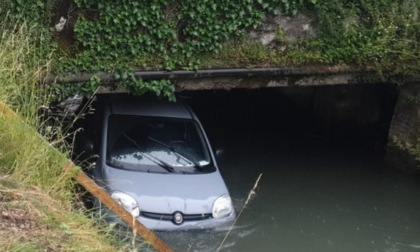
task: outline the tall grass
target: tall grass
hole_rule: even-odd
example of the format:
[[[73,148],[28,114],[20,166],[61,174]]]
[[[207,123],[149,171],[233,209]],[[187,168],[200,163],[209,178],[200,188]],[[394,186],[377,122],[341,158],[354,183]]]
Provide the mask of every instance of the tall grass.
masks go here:
[[[27,122],[34,126],[37,122],[36,117],[37,108],[42,104],[48,102],[48,94],[42,89],[37,88],[42,76],[48,71],[50,67],[53,48],[47,38],[47,34],[39,31],[41,28],[37,25],[32,26],[27,23],[17,24],[11,25],[3,22],[1,26],[0,43],[0,100],[5,101],[17,111]]]
[[[5,21],[2,26],[2,33],[0,39],[0,101],[13,108],[25,122],[5,120],[0,121],[0,149],[1,157],[0,164],[9,164],[0,166],[0,172],[9,173],[21,182],[30,185],[41,184],[47,188],[56,188],[60,192],[65,183],[58,187],[58,181],[65,181],[58,177],[62,176],[59,165],[66,161],[65,157],[52,148],[31,129],[37,129],[42,125],[38,118],[38,108],[49,103],[49,95],[47,89],[41,88],[42,77],[48,72],[51,63],[52,47],[48,45],[47,37],[40,33],[38,25],[31,26],[25,22],[19,25],[10,26]],[[39,36],[33,36],[35,32]]]
[[[38,108],[42,105],[48,104],[50,95],[47,90],[39,86],[43,77],[50,68],[52,51],[46,36],[32,36],[35,31],[39,35],[39,27],[32,26],[27,23],[12,26],[2,23],[0,38],[0,102],[5,103],[20,115],[16,118],[7,118],[0,113],[0,213],[10,215],[18,213],[14,218],[0,218],[0,233],[0,251],[115,251],[110,238],[105,234],[106,228],[100,231],[95,221],[85,215],[83,210],[75,209],[72,201],[73,195],[72,171],[64,173],[62,168],[67,159],[66,155],[55,149],[38,134],[38,128],[41,124],[38,119]],[[33,227],[29,230],[17,226],[16,217],[23,223],[35,223]],[[4,230],[5,224],[10,224],[13,228]],[[14,227],[19,232],[12,232]]]

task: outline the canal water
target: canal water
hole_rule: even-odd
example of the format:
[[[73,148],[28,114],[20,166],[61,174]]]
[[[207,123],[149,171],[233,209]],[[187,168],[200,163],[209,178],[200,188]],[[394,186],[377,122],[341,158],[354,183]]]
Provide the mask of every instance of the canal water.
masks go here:
[[[220,246],[222,251],[347,252],[391,252],[420,251],[420,177],[385,165],[383,161],[387,130],[392,114],[392,106],[384,106],[382,120],[369,129],[349,128],[350,120],[333,135],[320,130],[308,106],[298,106],[286,97],[280,99],[277,93],[269,90],[245,95],[239,93],[204,93],[200,96],[192,93],[190,103],[200,118],[214,147],[225,149],[224,155],[218,158],[219,167],[232,196],[236,212],[241,214],[226,239],[227,230],[190,231],[158,233],[161,238],[177,251],[217,251]],[[244,204],[260,173],[261,179],[250,201]],[[386,105],[390,103],[384,95],[381,102]],[[338,128],[333,122],[330,126]]]
[[[193,231],[158,233],[161,238],[177,251],[216,251],[221,245],[221,251],[310,251],[317,252],[340,251],[344,252],[365,251],[391,252],[402,251],[420,251],[420,178],[384,165],[380,156],[370,148],[352,144],[345,145],[332,143],[324,139],[311,136],[300,137],[262,135],[254,138],[252,142],[236,139],[228,144],[225,155],[219,162],[220,169],[233,199],[236,211],[240,215],[236,223],[222,245],[227,230]],[[244,204],[260,173],[262,177],[248,205]]]

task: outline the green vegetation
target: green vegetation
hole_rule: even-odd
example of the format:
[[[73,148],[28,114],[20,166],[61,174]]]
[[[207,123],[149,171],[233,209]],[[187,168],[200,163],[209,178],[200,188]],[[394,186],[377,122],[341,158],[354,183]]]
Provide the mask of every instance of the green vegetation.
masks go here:
[[[129,73],[133,68],[170,70],[181,68],[192,70],[203,66],[202,61],[202,55],[217,54],[229,39],[242,37],[248,29],[258,27],[266,14],[282,11],[290,14],[296,13],[300,0],[280,0],[260,1],[250,0],[241,2],[223,1],[196,1],[192,0],[182,1],[157,0],[149,1],[131,1],[115,2],[107,0],[94,1],[88,0],[79,0],[75,2],[80,11],[74,30],[76,42],[72,50],[76,57],[65,57],[61,62],[59,70],[69,72],[105,70],[113,72],[122,80],[116,85],[126,87],[136,94],[151,92],[173,99],[174,87],[168,80],[153,81],[149,82],[137,81]]]
[[[420,71],[420,53],[419,49],[420,25],[418,14],[420,5],[418,1],[410,0],[403,1],[389,0],[378,0],[372,1],[360,0],[352,1],[334,0],[327,2],[319,2],[313,6],[321,32],[318,39],[312,40],[308,49],[320,51],[321,55],[320,61],[327,63],[342,63],[372,67],[380,73],[390,71],[391,74],[406,74]]]
[[[116,2],[105,0],[96,1],[90,0],[79,0],[75,2],[82,12],[74,28],[78,47],[83,49],[76,58],[69,61],[63,66],[67,70],[112,70],[119,69],[126,59],[126,65],[133,59],[137,59],[137,63],[144,63],[140,67],[164,68],[170,70],[179,67],[193,69],[200,66],[199,55],[218,52],[223,48],[223,44],[231,38],[243,36],[249,28],[257,28],[266,14],[282,11],[289,13],[296,13],[299,1],[295,0],[246,1],[240,2],[218,0],[214,1],[196,1],[192,0],[180,1],[159,0],[145,1],[130,1]],[[153,65],[148,59],[154,59]]]
[[[128,1],[117,2],[106,0],[77,0],[73,2],[66,0],[34,1],[29,4],[19,0],[7,0],[0,9],[0,16],[12,21],[29,17],[37,26],[40,34],[51,38],[50,46],[55,44],[54,40],[61,41],[53,57],[52,71],[56,73],[67,72],[105,71],[114,73],[118,79],[114,86],[123,86],[138,94],[150,92],[173,99],[174,85],[167,80],[150,81],[139,81],[129,74],[133,69],[163,69],[167,70],[180,69],[194,70],[200,68],[223,67],[265,67],[297,66],[312,64],[341,64],[376,70],[380,77],[387,78],[418,73],[420,52],[419,47],[420,28],[419,11],[419,2],[415,0],[337,0],[327,1],[305,0],[249,0],[240,2],[215,0],[211,1],[176,0]],[[262,46],[257,39],[252,39],[247,35],[251,30],[259,29],[266,19],[280,14],[283,16],[301,14],[311,17],[313,21],[311,25],[317,33],[315,37],[302,37],[290,43],[287,33],[280,27],[276,28],[274,41],[267,46]],[[60,99],[75,93],[92,94],[101,82],[98,78],[78,85],[55,86],[55,92]],[[68,32],[64,35],[50,31],[49,27],[54,25],[59,17],[58,13],[67,13],[63,16],[68,19],[65,28]]]
[[[11,27],[14,31],[3,29],[0,44],[0,103],[5,103],[19,113],[19,118],[0,113],[0,236],[0,251],[114,251],[118,250],[110,243],[114,240],[108,234],[107,227],[102,227],[93,219],[88,217],[81,208],[75,206],[73,172],[63,172],[62,167],[68,161],[66,156],[52,146],[62,146],[60,134],[56,133],[54,142],[48,143],[38,135],[36,130],[42,126],[37,117],[37,109],[42,105],[48,103],[50,96],[48,92],[37,87],[39,76],[46,73],[50,68],[50,62],[51,51],[43,50],[49,47],[43,44],[49,42],[42,36],[31,36],[40,31],[34,26],[25,23]]]

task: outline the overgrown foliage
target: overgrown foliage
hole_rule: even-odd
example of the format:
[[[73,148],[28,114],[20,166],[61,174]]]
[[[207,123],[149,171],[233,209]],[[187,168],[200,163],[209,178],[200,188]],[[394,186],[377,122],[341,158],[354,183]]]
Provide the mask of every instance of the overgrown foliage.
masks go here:
[[[48,24],[52,15],[53,9],[57,1],[58,0],[35,0],[31,1],[19,0],[2,0],[0,4],[0,20],[4,20],[6,24],[7,23],[15,24],[17,22],[21,22],[24,20],[29,20],[33,23],[43,24],[45,29]]]
[[[147,92],[151,92],[169,99],[174,100],[174,85],[168,80],[158,80],[148,81],[138,80],[129,73],[134,68],[151,69],[149,68],[171,70],[177,68],[196,69],[202,65],[200,59],[205,55],[218,53],[223,47],[224,43],[230,39],[243,36],[248,29],[258,27],[265,15],[281,12],[294,14],[302,0],[272,0],[268,1],[254,0],[249,0],[241,2],[233,1],[175,1],[171,0],[129,1],[117,2],[106,0],[97,1],[87,0],[76,0],[79,16],[74,28],[76,43],[75,47],[76,57],[64,57],[58,67],[63,71],[71,72],[104,70],[114,72],[117,80],[116,87],[125,87],[135,94],[140,95]],[[91,81],[74,87],[69,85],[59,88],[61,94],[71,93],[78,89],[81,93],[92,92],[97,83]]]
[[[76,72],[105,71],[114,73],[118,80],[113,87],[123,86],[137,93],[152,92],[173,99],[174,85],[167,80],[162,80],[149,82],[137,80],[128,74],[135,69],[151,70],[156,69],[184,69],[193,70],[205,67],[237,67],[292,66],[310,64],[346,64],[376,70],[381,77],[386,78],[419,72],[420,60],[419,40],[420,36],[419,7],[420,3],[415,0],[342,0],[321,1],[313,0],[256,0],[234,1],[155,0],[145,1],[75,0],[66,11],[68,20],[65,28],[75,35],[66,49],[55,55],[54,72]],[[274,42],[267,46],[262,46],[258,40],[254,40],[247,36],[251,30],[260,29],[262,23],[278,14],[282,17],[302,13],[313,18],[312,26],[317,32],[316,38],[303,38],[289,44],[287,36],[278,26]],[[69,0],[34,1],[27,3],[21,0],[8,0],[1,7],[0,14],[11,20],[29,17],[45,28],[52,25],[52,16],[62,3],[69,3]],[[61,98],[75,93],[92,94],[103,80],[94,80],[78,85],[65,85],[57,89],[57,97]],[[53,33],[51,37],[63,39],[61,34]]]
[[[39,79],[50,69],[50,57],[52,51],[48,51],[49,46],[44,46],[45,41],[43,36],[32,36],[39,33],[37,26],[25,22],[9,24],[3,22],[0,40],[0,161],[0,210],[1,214],[0,223],[0,251],[116,251],[115,247],[111,245],[112,239],[100,230],[96,222],[84,214],[82,210],[74,208],[73,171],[63,172],[62,167],[67,161],[66,155],[52,148],[61,139],[57,138],[55,143],[48,143],[38,135],[37,130],[41,125],[38,119],[38,112],[39,106],[47,104],[50,98],[48,91],[39,88]],[[5,113],[4,103],[18,112],[19,116],[11,116],[12,113]]]
[[[36,127],[38,122],[35,117],[38,108],[48,102],[49,95],[45,90],[38,88],[39,81],[43,75],[47,73],[50,68],[51,58],[54,48],[49,40],[48,34],[44,34],[40,32],[37,26],[26,22],[11,25],[7,21],[1,24],[2,31],[0,38],[0,81],[1,85],[0,92],[0,100],[4,101],[13,107],[23,118],[27,118],[27,123]]]
[[[377,0],[373,1],[361,0],[346,1],[342,0],[333,0],[329,1],[319,1],[312,6],[315,11],[317,24],[321,33],[318,39],[312,42],[310,49],[322,52],[321,62],[330,63],[344,63],[356,65],[368,66],[376,70],[381,74],[388,72],[392,74],[404,74],[418,72],[420,68],[420,26],[419,11],[420,3],[415,0]]]
[[[133,74],[129,72],[123,72],[122,74],[119,73],[115,73],[116,80],[113,85],[107,84],[113,89],[119,88],[137,96],[140,96],[147,93],[152,93],[165,98],[171,101],[175,101],[175,86],[170,81],[165,79],[145,81],[141,79],[135,78]],[[104,82],[101,82],[100,78],[94,75],[89,81],[75,84],[73,83],[55,83],[50,86],[51,93],[55,101],[61,101],[76,94],[89,97],[96,93]]]
[[[115,69],[119,67],[115,62],[120,63],[121,59],[130,58],[140,59],[153,55],[156,66],[170,70],[179,67],[194,69],[199,66],[199,55],[209,53],[218,53],[222,48],[224,43],[234,37],[240,37],[250,28],[255,28],[259,26],[264,16],[269,13],[276,13],[281,11],[285,13],[296,13],[298,4],[302,0],[276,0],[264,1],[260,0],[234,1],[215,0],[211,1],[198,1],[190,0],[182,1],[170,0],[126,1],[118,2],[106,0],[77,0],[76,3],[83,13],[79,18],[74,29],[79,46],[85,50],[77,58],[69,63],[68,68],[91,70],[101,68],[105,70]],[[87,65],[86,59],[91,60]],[[103,61],[109,64],[102,65]]]

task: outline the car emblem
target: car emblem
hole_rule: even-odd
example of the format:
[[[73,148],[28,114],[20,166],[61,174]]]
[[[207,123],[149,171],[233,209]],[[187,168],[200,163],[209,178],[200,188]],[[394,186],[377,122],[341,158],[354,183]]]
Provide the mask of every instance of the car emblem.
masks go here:
[[[181,212],[176,212],[174,213],[173,222],[178,225],[182,224],[184,220],[183,215]]]

